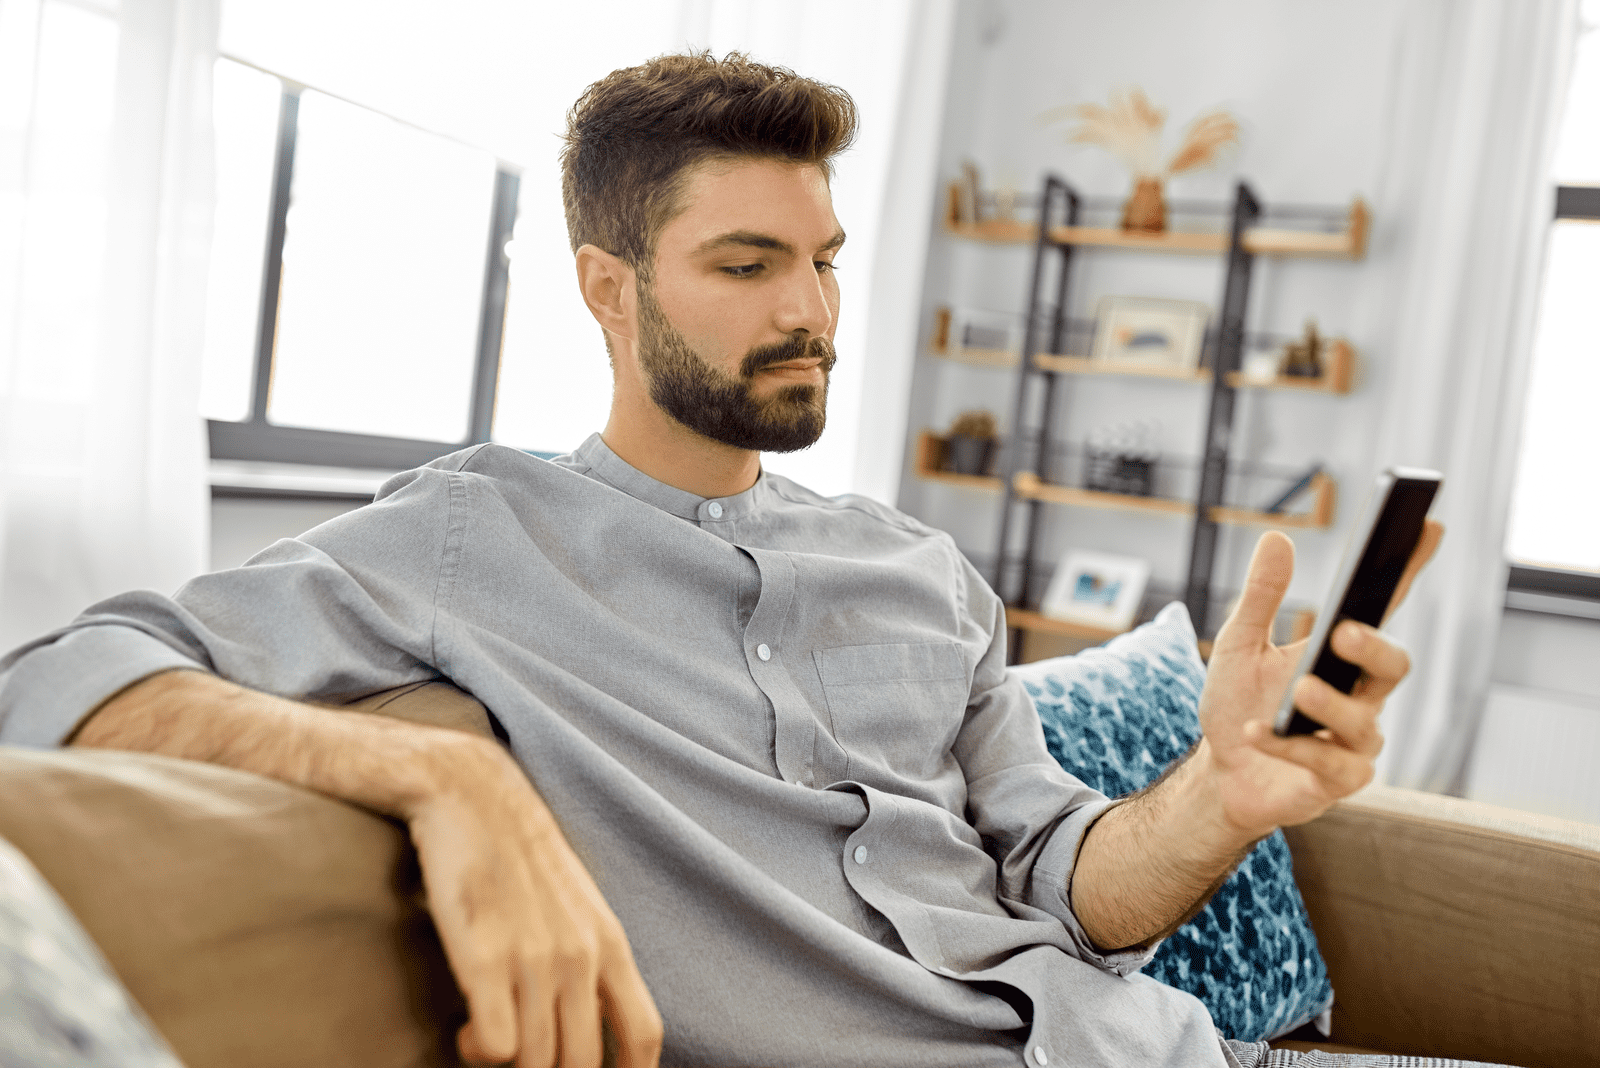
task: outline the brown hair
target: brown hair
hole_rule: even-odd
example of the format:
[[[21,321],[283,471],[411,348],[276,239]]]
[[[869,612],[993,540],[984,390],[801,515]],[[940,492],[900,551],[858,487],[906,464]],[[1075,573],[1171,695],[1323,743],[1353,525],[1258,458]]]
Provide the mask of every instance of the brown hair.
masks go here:
[[[623,259],[648,283],[659,232],[676,215],[684,179],[692,166],[712,160],[755,157],[818,165],[831,175],[831,158],[848,147],[855,135],[858,112],[844,90],[804,78],[785,68],[762,65],[737,52],[718,60],[708,52],[661,56],[639,66],[617,70],[588,87],[571,109],[561,159],[564,208],[572,249],[590,243]]]

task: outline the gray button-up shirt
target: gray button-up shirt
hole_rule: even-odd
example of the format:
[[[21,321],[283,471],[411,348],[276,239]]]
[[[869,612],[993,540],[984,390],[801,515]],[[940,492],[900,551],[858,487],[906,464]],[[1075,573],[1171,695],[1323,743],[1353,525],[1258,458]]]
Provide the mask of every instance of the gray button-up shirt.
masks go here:
[[[249,687],[295,697],[334,699],[443,675],[484,701],[505,727],[513,750],[620,918],[666,1023],[665,1064],[1217,1066],[1229,1061],[1200,1002],[1137,973],[1148,953],[1098,953],[1072,913],[1067,892],[1079,842],[1109,801],[1062,771],[1048,754],[1030,698],[1005,672],[1003,607],[945,535],[867,499],[826,499],[771,474],[740,495],[710,501],[655,481],[622,461],[596,436],[554,463],[488,444],[393,478],[370,505],[268,549],[242,568],[196,578],[170,599],[143,591],[103,601],[68,629],[12,654],[0,685],[0,743],[54,746],[100,701],[153,670],[198,664]]]

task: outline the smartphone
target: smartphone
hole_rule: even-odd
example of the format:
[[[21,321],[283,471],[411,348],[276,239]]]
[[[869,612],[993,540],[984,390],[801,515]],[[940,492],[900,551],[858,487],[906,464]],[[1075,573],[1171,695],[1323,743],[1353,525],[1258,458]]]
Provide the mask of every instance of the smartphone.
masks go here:
[[[1350,619],[1376,627],[1380,625],[1420,537],[1429,508],[1443,480],[1437,471],[1393,467],[1382,473],[1353,531],[1327,602],[1320,613],[1293,681],[1309,671],[1345,694],[1352,692],[1362,669],[1336,656],[1328,645],[1332,630],[1341,620]],[[1292,682],[1277,713],[1273,729],[1280,736],[1314,733],[1324,727],[1294,706]]]

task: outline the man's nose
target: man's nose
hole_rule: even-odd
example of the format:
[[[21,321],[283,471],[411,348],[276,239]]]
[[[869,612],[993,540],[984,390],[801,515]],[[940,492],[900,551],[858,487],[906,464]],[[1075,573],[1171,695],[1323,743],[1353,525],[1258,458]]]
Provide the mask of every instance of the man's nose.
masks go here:
[[[798,331],[804,331],[813,336],[824,336],[832,326],[835,310],[830,299],[823,275],[808,263],[803,270],[796,270],[784,285],[774,324],[782,333],[791,335]]]

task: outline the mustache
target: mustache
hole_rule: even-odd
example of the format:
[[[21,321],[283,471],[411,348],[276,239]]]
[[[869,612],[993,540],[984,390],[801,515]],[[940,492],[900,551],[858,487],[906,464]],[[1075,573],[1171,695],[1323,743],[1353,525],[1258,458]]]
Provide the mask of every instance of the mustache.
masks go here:
[[[833,345],[825,338],[792,336],[783,342],[750,350],[741,362],[739,372],[742,377],[749,379],[765,367],[801,359],[820,359],[819,367],[825,376],[830,373],[837,359]]]

